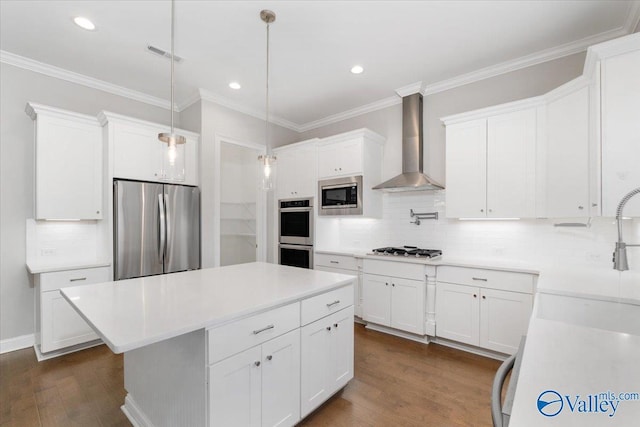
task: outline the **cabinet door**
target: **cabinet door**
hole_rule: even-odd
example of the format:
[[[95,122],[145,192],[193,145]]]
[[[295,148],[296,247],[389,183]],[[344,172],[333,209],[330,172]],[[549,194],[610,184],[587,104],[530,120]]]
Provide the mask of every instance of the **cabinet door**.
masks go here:
[[[413,333],[423,335],[425,326],[424,318],[425,314],[425,295],[426,291],[424,282],[420,281],[397,278],[393,278],[392,283],[391,306],[391,327]]]
[[[185,155],[185,180],[180,184],[188,185],[192,185],[196,186],[199,185],[199,157],[200,148],[198,139],[187,138],[184,151]]]
[[[526,335],[530,316],[532,311],[532,295],[491,289],[481,289],[480,318],[480,346],[489,349],[509,354],[517,352],[522,335]]]
[[[487,128],[485,119],[481,119],[453,125],[446,126],[446,215],[453,218],[466,217],[486,217],[486,190],[487,180],[486,147]]]
[[[296,177],[293,179],[295,195],[297,197],[314,197],[317,192],[317,153],[315,145],[314,146],[301,149],[297,152]]]
[[[287,426],[292,426],[300,420],[300,329],[295,330],[262,344],[262,427]]]
[[[330,396],[330,391],[327,379],[329,376],[329,368],[331,361],[331,333],[330,322],[324,318],[301,328],[301,389],[300,393],[301,405],[301,417],[304,417],[321,404]]]
[[[487,122],[487,216],[495,218],[518,217],[535,217],[535,165],[536,143],[536,109],[529,109],[490,117]]]
[[[92,124],[64,118],[46,116],[41,114],[36,119],[36,219],[102,219],[102,130],[98,123]]]
[[[364,274],[363,285],[363,319],[371,322],[387,326],[391,326],[391,277]]]
[[[276,175],[277,186],[276,189],[277,199],[286,199],[295,197],[295,193],[294,184],[297,179],[296,175],[297,169],[297,164],[296,166],[297,158],[296,153],[293,151],[280,151],[276,154],[277,158]]]
[[[209,368],[209,414],[210,426],[228,427],[233,426],[261,426],[261,373],[262,369],[261,346],[257,346],[217,363]]]
[[[93,330],[59,292],[59,290],[41,292],[41,350],[43,353],[94,340],[100,338]]]
[[[618,203],[630,191],[640,186],[640,109],[640,49],[606,59],[602,62],[601,89],[602,151],[602,216],[614,216]],[[640,217],[640,197],[636,196],[629,200],[624,210],[624,216]]]
[[[585,217],[590,216],[589,194],[589,88],[585,87],[577,91],[549,103],[546,108],[547,118],[546,122],[545,167],[545,193],[546,197],[544,215],[548,217]]]
[[[436,286],[436,336],[478,346],[479,342],[479,311],[478,288],[438,282]]]
[[[342,176],[350,176],[362,174],[363,168],[363,142],[361,138],[350,140],[324,145],[318,148],[318,178],[324,178]]]
[[[158,181],[162,179],[161,171],[162,165],[163,144],[158,140],[157,136],[158,132],[145,127],[134,126],[118,123],[113,125],[114,132],[113,141],[113,174],[115,178],[125,178],[152,181]]]
[[[328,387],[330,395],[344,386],[353,378],[354,368],[354,357],[353,353],[354,349],[354,308],[352,306],[334,314],[330,317],[331,337],[331,361],[329,369]]]

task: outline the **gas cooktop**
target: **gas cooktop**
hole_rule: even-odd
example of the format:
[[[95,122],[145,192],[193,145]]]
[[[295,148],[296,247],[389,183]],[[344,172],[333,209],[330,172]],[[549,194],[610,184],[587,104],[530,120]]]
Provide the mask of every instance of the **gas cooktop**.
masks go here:
[[[404,246],[402,247],[385,247],[373,249],[373,255],[378,255],[407,256],[405,257],[413,256],[418,258],[422,257],[429,258],[434,258],[438,257],[442,255],[442,250],[427,249],[423,249],[413,246]]]

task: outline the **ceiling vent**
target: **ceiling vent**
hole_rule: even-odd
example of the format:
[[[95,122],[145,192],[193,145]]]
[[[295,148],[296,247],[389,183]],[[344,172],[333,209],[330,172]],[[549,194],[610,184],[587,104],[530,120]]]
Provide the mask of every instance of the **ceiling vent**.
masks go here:
[[[147,45],[147,49],[150,53],[170,59],[172,55],[168,52],[157,47],[151,45]],[[181,63],[184,59],[176,55],[174,57],[174,61],[177,63]]]

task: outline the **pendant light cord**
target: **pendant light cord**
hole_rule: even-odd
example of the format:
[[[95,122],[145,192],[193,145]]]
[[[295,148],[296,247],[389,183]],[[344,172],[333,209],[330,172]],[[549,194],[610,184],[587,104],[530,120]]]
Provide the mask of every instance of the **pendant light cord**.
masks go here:
[[[174,27],[175,15],[174,11],[175,5],[175,0],[171,0],[171,56],[170,60],[171,64],[171,94],[170,98],[171,106],[171,134],[174,135]]]
[[[270,106],[269,99],[269,71],[270,65],[269,60],[270,54],[269,45],[270,47],[269,38],[269,29],[270,25],[267,21],[266,30],[266,89],[265,126],[265,135],[266,153],[268,157],[270,155],[269,130],[269,110]]]

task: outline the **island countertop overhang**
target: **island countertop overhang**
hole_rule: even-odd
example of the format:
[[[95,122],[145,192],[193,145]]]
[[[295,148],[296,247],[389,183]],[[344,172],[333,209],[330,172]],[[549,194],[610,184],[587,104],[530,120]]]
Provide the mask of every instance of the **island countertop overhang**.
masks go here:
[[[61,289],[62,295],[95,330],[114,353],[122,353],[200,329],[215,327],[248,316],[321,294],[351,284],[356,276],[290,267],[267,263],[256,262],[231,266],[198,270]]]

